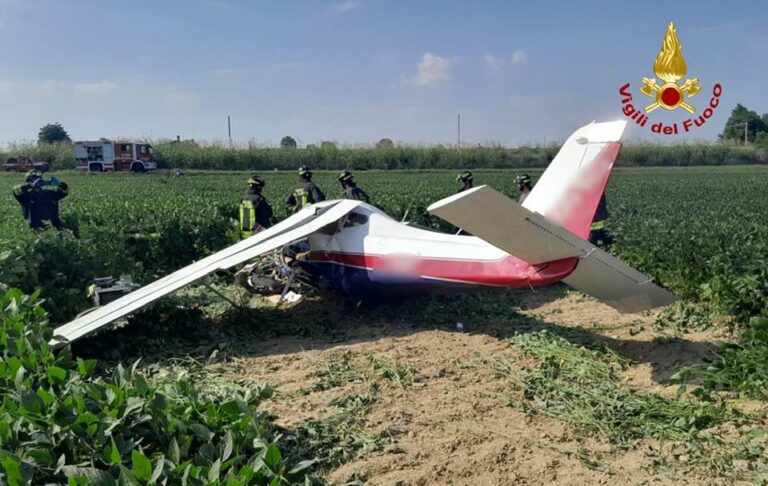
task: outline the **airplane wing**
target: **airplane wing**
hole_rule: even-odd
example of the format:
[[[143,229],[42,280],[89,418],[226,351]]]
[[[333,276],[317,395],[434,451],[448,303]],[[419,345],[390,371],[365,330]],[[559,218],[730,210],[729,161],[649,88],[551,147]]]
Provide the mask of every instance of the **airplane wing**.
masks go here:
[[[622,312],[638,312],[669,304],[678,298],[664,289],[652,283],[648,277],[606,252],[550,221],[542,215],[532,212],[488,186],[481,186],[435,202],[429,207],[428,211],[528,263],[537,264],[577,256],[579,261],[575,269],[563,282],[604,302]]]
[[[325,226],[341,219],[361,203],[358,201],[346,200],[324,202],[312,205],[272,227],[170,274],[95,310],[79,317],[68,323],[55,329],[53,337],[50,343],[53,347],[61,347],[94,332],[127,315],[167,295],[216,271],[226,269],[305,237]]]

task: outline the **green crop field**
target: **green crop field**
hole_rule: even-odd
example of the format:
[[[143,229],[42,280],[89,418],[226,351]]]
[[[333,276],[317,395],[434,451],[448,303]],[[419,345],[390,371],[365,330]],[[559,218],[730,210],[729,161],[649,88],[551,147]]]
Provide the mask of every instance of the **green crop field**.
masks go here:
[[[255,411],[258,404],[270,396],[270,388],[210,390],[189,378],[167,381],[125,364],[101,363],[51,351],[45,344],[52,324],[64,322],[89,306],[84,290],[94,277],[130,273],[140,283],[147,283],[237,240],[237,206],[250,172],[190,172],[177,180],[165,174],[92,174],[64,172],[55,174],[70,185],[70,196],[60,203],[65,230],[35,233],[27,228],[10,190],[23,179],[21,174],[0,174],[0,314],[4,320],[0,335],[0,469],[11,484],[41,484],[69,478],[70,484],[112,484],[119,477],[127,484],[154,482],[201,484],[287,484],[302,481],[319,481],[322,472],[351,458],[320,454],[330,448],[308,429],[286,442],[267,414]],[[500,360],[492,366],[519,388],[534,389],[550,398],[523,407],[621,441],[646,437],[711,446],[698,432],[739,415],[719,402],[723,390],[760,400],[768,398],[768,219],[768,166],[617,169],[608,187],[609,229],[616,239],[611,251],[681,297],[682,301],[661,313],[656,325],[672,333],[716,330],[730,337],[711,364],[683,369],[673,378],[696,390],[686,401],[635,394],[616,388],[623,362],[613,355],[591,354],[570,364],[567,358],[587,351],[559,338],[512,338],[509,343],[529,356],[557,366],[563,377],[551,380],[551,367],[521,379]],[[453,228],[425,213],[427,205],[456,191],[455,171],[406,172],[356,172],[357,183],[371,195],[372,203],[393,216],[447,231]],[[629,422],[620,410],[610,428],[602,423],[606,415],[585,415],[568,406],[548,407],[570,397],[600,406],[600,397],[630,401],[637,412],[650,419]],[[412,380],[411,371],[394,363],[370,362],[353,378],[370,386],[366,401],[377,399],[380,379],[404,389]],[[280,220],[286,216],[283,200],[296,179],[292,172],[261,172],[267,183],[265,193]],[[476,171],[475,184],[488,184],[515,198],[514,171]],[[725,474],[724,462],[748,461],[753,471],[766,465],[758,460],[765,452],[728,449],[728,460],[719,455],[714,468]],[[334,172],[317,172],[315,180],[330,199],[341,194]],[[364,452],[370,444],[335,431],[353,449]],[[560,389],[581,380],[595,396]],[[591,360],[595,366],[585,371],[576,365]],[[598,378],[583,378],[582,372],[598,374]],[[483,317],[493,319],[492,311],[485,309]]]
[[[68,231],[37,234],[28,230],[10,193],[20,175],[0,174],[0,209],[4,215],[0,228],[0,240],[5,256],[1,279],[7,284],[30,292],[39,287],[43,289],[55,318],[64,319],[77,310],[86,281],[99,274],[132,273],[145,282],[236,242],[237,206],[249,173],[194,172],[176,180],[163,175],[93,174],[65,172],[58,175],[70,184],[72,194],[61,203],[61,214]],[[730,168],[650,169],[617,169],[607,191],[611,228],[616,240],[614,252],[685,298],[704,297],[720,310],[730,314],[755,313],[764,307],[764,301],[752,298],[765,288],[764,270],[768,249],[768,226],[762,222],[768,208],[768,167],[738,167]],[[358,184],[370,193],[374,204],[399,220],[408,212],[408,219],[435,228],[451,229],[448,225],[426,214],[428,204],[453,193],[457,187],[454,172],[366,172],[357,173]],[[280,220],[287,215],[283,202],[296,178],[290,172],[261,173],[267,180],[265,193]],[[477,171],[476,184],[488,184],[515,198],[514,171]],[[333,173],[319,172],[314,178],[330,199],[342,193]]]

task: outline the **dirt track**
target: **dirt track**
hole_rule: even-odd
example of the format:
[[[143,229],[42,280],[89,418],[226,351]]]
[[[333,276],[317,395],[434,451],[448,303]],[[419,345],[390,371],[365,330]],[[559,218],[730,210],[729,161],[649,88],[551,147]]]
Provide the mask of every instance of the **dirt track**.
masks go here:
[[[637,443],[631,450],[615,451],[606,439],[576,435],[570,427],[554,419],[528,415],[505,404],[502,397],[510,385],[487,365],[491,357],[510,357],[523,368],[527,361],[499,338],[515,330],[469,325],[465,333],[401,323],[396,318],[391,321],[345,328],[347,340],[338,346],[312,338],[280,337],[259,343],[256,355],[233,357],[225,363],[214,366],[213,372],[237,383],[266,382],[275,387],[277,394],[262,407],[278,416],[278,423],[289,427],[311,418],[321,419],[334,411],[329,402],[340,396],[362,392],[361,383],[351,383],[318,392],[311,389],[326,361],[347,351],[356,356],[386,357],[411,368],[416,372],[413,385],[402,388],[386,384],[364,416],[362,427],[369,434],[388,438],[382,451],[367,453],[329,473],[328,480],[342,484],[355,475],[370,484],[616,484],[671,483],[676,481],[649,471],[646,451],[651,442]],[[628,387],[670,395],[677,389],[663,384],[681,366],[699,361],[708,348],[705,335],[686,335],[684,339],[668,339],[653,330],[655,315],[626,316],[579,294],[565,293],[562,288],[521,296],[520,311],[542,328],[578,327],[634,362],[623,376]],[[721,484],[702,473],[689,477],[691,483]],[[589,460],[577,457],[580,450],[589,451]]]

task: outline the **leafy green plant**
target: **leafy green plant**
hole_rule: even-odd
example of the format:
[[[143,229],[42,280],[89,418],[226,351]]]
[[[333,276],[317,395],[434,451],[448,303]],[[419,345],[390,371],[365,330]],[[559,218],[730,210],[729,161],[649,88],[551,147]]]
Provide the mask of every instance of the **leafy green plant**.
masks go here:
[[[712,320],[711,312],[709,308],[701,303],[695,303],[687,301],[679,301],[662,311],[657,318],[656,327],[660,329],[670,329],[678,333],[705,330],[711,326]]]
[[[220,481],[233,485],[258,484],[291,484],[305,479],[312,461],[304,461],[291,466],[285,461],[277,444],[278,437],[266,416],[255,409],[259,402],[269,396],[270,390],[262,387],[216,399],[202,398],[191,381],[155,382],[137,370],[137,363],[127,369],[119,365],[106,375],[97,374],[97,362],[90,360],[74,359],[66,349],[56,355],[47,344],[52,334],[37,295],[27,296],[12,289],[0,292],[0,393],[3,398],[0,404],[0,482],[14,486],[66,481],[70,484],[215,484]]]
[[[742,330],[738,343],[723,343],[717,352],[715,357],[708,363],[683,369],[673,376],[673,380],[680,383],[695,382],[701,386],[693,391],[698,395],[710,399],[715,399],[714,392],[721,390],[733,390],[753,398],[768,400],[768,317],[753,317],[746,328]]]

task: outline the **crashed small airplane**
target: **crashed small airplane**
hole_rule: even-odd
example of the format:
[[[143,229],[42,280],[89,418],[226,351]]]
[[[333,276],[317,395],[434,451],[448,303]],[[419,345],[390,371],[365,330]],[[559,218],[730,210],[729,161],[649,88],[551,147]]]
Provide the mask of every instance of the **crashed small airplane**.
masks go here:
[[[302,250],[292,263],[295,273],[308,284],[318,289],[339,292],[356,300],[406,295],[418,292],[460,292],[490,286],[518,289],[531,288],[563,282],[623,312],[638,312],[672,303],[677,297],[653,283],[644,275],[587,241],[592,221],[618,155],[626,121],[589,124],[579,129],[569,137],[522,205],[487,186],[480,186],[435,202],[427,211],[473,235],[446,234],[398,222],[370,204],[351,200],[332,200],[311,205],[272,227],[151,283],[55,329],[52,346],[61,347],[99,330],[143,307],[217,271],[229,269],[269,253],[301,245]]]

